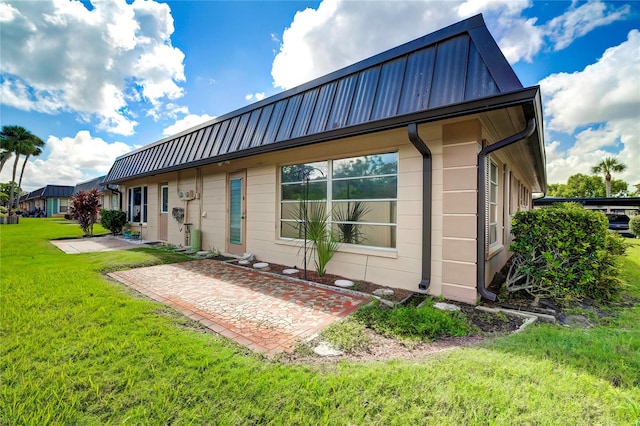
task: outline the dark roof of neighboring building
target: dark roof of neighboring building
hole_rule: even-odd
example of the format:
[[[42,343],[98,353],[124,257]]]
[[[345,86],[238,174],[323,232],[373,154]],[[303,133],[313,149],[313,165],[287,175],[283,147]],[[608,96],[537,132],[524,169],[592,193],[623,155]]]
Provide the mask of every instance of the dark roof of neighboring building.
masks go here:
[[[84,192],[88,191],[92,189],[97,189],[98,191],[102,191],[106,190],[106,186],[103,182],[106,175],[105,175],[80,183],[76,184],[73,190],[73,194],[77,194],[81,190]]]
[[[570,198],[548,197],[536,199],[533,200],[534,206],[548,206],[556,203],[569,202],[574,202],[586,206],[590,206],[605,207],[609,206],[616,207],[620,206],[636,208],[640,208],[640,197],[631,197],[587,198]]]
[[[73,193],[74,186],[52,185],[48,185],[46,186],[30,192],[24,199],[24,201],[41,198],[69,198]]]
[[[112,183],[269,152],[418,123],[465,115],[533,102],[539,106],[529,115],[535,115],[539,128],[530,143],[533,155],[537,155],[536,168],[540,187],[546,186],[542,137],[539,87],[524,88],[486,27],[481,14],[465,20],[274,96],[221,116],[201,125],[151,144],[116,159],[104,182]]]

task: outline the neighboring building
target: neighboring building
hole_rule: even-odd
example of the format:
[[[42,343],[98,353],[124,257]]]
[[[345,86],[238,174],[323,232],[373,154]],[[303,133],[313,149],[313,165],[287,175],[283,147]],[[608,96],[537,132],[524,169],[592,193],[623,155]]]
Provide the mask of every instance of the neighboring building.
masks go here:
[[[74,186],[52,185],[48,185],[30,192],[28,195],[20,197],[19,201],[19,205],[21,209],[29,214],[33,212],[40,212],[45,217],[63,216],[68,212],[69,204],[69,197],[73,194]]]
[[[116,210],[120,208],[120,194],[117,185],[109,186],[103,183],[105,176],[101,176],[78,184],[77,183],[73,190],[73,194],[77,194],[81,189],[84,193],[95,188],[98,192],[100,199],[100,205],[102,209]]]
[[[398,288],[424,292],[474,304],[479,296],[495,298],[485,287],[509,258],[510,218],[518,210],[532,208],[531,193],[547,191],[540,91],[539,87],[524,88],[478,15],[277,95],[146,146],[116,159],[103,184],[118,184],[130,222],[142,223],[143,239],[185,244],[185,222],[201,233],[202,246],[237,255],[249,252],[264,261],[300,267],[303,263],[301,235],[295,226],[295,209],[306,194],[312,206],[323,205],[330,214],[334,231],[345,241],[328,266],[328,272]]]
[[[571,198],[549,197],[545,197],[533,200],[534,208],[553,205],[557,203],[572,202],[580,204],[587,209],[600,211],[609,213],[624,214],[631,216],[640,214],[640,197],[621,197],[599,198]]]

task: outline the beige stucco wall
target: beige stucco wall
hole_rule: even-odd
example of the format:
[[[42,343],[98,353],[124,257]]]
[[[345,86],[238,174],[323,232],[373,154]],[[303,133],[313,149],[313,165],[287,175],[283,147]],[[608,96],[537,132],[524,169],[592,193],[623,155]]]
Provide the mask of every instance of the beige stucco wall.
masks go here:
[[[398,152],[397,246],[393,249],[343,245],[326,267],[328,272],[348,277],[417,292],[422,276],[422,181],[422,156],[409,141],[406,128],[393,130],[260,155],[219,165],[215,164],[136,180],[121,186],[124,196],[122,209],[126,209],[128,187],[143,185],[148,186],[148,221],[143,230],[143,239],[156,239],[158,234],[159,192],[161,184],[169,185],[169,215],[174,207],[184,207],[187,213],[185,220],[202,232],[202,249],[226,251],[228,203],[227,190],[229,173],[246,170],[246,250],[261,260],[301,268],[303,264],[302,243],[279,239],[279,169],[284,165],[387,152]],[[432,152],[432,222],[431,271],[429,293],[469,303],[477,302],[476,279],[477,226],[476,221],[477,199],[477,157],[484,136],[481,121],[476,119],[419,125],[419,134]],[[500,166],[499,212],[507,208],[500,220],[501,244],[490,249],[486,265],[487,284],[508,258],[509,222],[517,208],[509,209],[514,188],[504,187],[509,179],[519,179],[518,171],[513,169],[508,157],[498,153],[491,158]],[[184,244],[184,228],[169,216],[167,238],[171,244]],[[193,189],[199,197],[187,202],[178,199],[177,192]]]

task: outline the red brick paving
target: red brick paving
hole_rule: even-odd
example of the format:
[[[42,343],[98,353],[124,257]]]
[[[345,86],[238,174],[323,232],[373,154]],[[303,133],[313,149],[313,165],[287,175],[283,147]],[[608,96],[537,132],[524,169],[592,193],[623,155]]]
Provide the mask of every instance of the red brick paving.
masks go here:
[[[181,312],[190,318],[201,323],[212,330],[256,351],[272,355],[279,352],[292,350],[296,342],[314,334],[334,321],[351,313],[368,300],[365,296],[342,293],[293,280],[286,279],[209,259],[203,259],[182,263],[149,267],[111,273],[110,276],[148,296]]]

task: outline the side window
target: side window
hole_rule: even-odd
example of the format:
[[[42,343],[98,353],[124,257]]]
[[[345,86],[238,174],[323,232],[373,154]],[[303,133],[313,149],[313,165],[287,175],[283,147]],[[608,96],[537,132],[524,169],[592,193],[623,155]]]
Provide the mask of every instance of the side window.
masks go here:
[[[494,163],[490,161],[489,176],[489,245],[496,244],[498,241],[498,170],[498,166]]]

